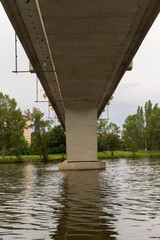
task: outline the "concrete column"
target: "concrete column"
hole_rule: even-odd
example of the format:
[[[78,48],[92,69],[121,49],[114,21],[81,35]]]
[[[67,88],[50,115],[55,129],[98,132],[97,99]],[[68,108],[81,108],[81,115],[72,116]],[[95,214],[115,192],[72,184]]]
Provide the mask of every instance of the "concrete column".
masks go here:
[[[67,151],[67,158],[68,162],[87,161],[85,162],[93,161],[97,161],[97,113],[96,109],[84,109],[76,110],[78,109],[71,110],[73,109],[67,109],[66,112],[66,129]]]
[[[93,108],[83,108],[79,109],[66,109],[66,115],[65,113],[66,120],[65,124],[66,128],[66,132],[67,154],[67,160],[60,164],[59,165],[59,169],[62,170],[73,170],[100,169],[104,169],[105,167],[105,163],[97,161],[97,109]]]

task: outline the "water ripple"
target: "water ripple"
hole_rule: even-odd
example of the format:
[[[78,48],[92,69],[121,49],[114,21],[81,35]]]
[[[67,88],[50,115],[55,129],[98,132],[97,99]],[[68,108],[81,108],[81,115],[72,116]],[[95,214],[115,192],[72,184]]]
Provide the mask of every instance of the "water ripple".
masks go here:
[[[153,239],[160,239],[160,194],[160,160],[140,159],[142,160],[130,160],[121,159],[113,161],[107,160],[107,169],[104,171],[93,171],[73,172],[59,173],[57,165],[51,164],[20,164],[0,165],[0,239],[7,240],[21,239],[34,240],[52,240],[80,240],[102,240],[133,240],[138,239],[142,240]]]

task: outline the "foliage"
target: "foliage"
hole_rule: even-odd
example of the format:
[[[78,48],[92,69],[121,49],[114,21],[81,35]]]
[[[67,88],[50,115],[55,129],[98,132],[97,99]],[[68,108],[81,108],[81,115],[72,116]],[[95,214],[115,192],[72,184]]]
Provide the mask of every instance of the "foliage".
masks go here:
[[[98,151],[106,151],[107,149],[107,145],[106,141],[107,135],[106,137],[107,131],[107,129],[108,121],[104,119],[99,119],[97,128],[98,138]]]
[[[33,151],[38,153],[40,157],[40,160],[47,161],[48,159],[48,145],[50,137],[50,133],[46,130],[50,130],[52,122],[51,120],[43,120],[44,113],[43,113],[38,109],[34,107],[32,111],[32,113],[28,110],[25,112],[27,117],[31,120],[31,127],[33,128],[32,139],[32,147]]]
[[[59,126],[55,126],[50,132],[49,148],[49,152],[52,154],[53,153],[66,153],[66,136],[62,127],[60,126],[62,125],[57,125]]]
[[[123,133],[122,138],[123,136],[123,142],[128,150],[132,151],[133,153],[138,150],[138,145],[137,143],[139,134],[139,130],[137,122],[138,118],[137,119],[137,114],[133,114],[135,115],[129,115],[126,119],[124,124],[123,125]]]
[[[31,145],[30,147],[28,143],[23,137],[21,140],[20,147],[21,155],[29,155],[33,154],[33,152],[31,148]],[[12,149],[6,150],[6,154],[7,156],[11,156],[15,155],[16,157],[16,149],[14,148],[10,148]],[[22,159],[22,156],[21,157]]]
[[[148,150],[146,149],[155,150],[159,150],[160,148],[160,109],[156,103],[153,107],[151,102],[149,99],[149,101],[145,103],[144,110],[144,112],[142,107],[138,107],[137,112],[137,113],[133,115],[129,115],[126,119],[124,124],[123,125],[123,132],[122,136],[123,142],[127,149],[132,151],[133,153],[139,149],[143,150],[142,149]]]
[[[15,111],[12,117],[11,124],[10,134],[11,134],[10,138],[11,146],[13,146],[14,151],[17,158],[17,159],[21,159],[20,158],[22,152],[23,146],[24,148],[25,141],[23,137],[23,131],[26,126],[26,119],[24,119],[20,110],[19,109]]]
[[[21,112],[20,109],[16,109],[17,105],[15,99],[10,99],[8,95],[4,95],[0,92],[0,147],[2,150],[3,160],[5,160],[5,151],[11,149],[15,149],[15,153],[18,160],[19,159],[21,154],[21,144],[23,141],[23,130],[26,126],[26,121],[23,117]]]
[[[119,128],[116,124],[112,123],[108,124],[108,121],[103,119],[100,119],[98,123],[98,149],[99,151],[103,151],[110,150],[111,152],[111,157],[113,157],[113,151],[119,146],[120,142],[120,138],[119,134],[120,134]]]
[[[108,120],[104,119],[99,119],[97,129],[98,134],[105,134],[107,131]]]
[[[148,143],[149,141],[150,150],[159,150],[160,148],[160,108],[155,109],[157,110],[153,110],[148,120],[147,130],[147,134],[148,134],[149,139]]]

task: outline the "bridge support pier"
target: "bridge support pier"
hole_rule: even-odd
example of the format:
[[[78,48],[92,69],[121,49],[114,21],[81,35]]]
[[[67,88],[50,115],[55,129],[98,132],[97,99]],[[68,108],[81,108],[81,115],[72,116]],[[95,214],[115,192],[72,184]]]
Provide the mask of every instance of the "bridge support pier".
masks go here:
[[[105,162],[99,161],[97,161],[97,109],[93,108],[87,109],[89,108],[81,108],[77,109],[66,109],[66,131],[67,153],[67,160],[62,163],[59,164],[59,170],[84,170],[101,169],[105,169]]]

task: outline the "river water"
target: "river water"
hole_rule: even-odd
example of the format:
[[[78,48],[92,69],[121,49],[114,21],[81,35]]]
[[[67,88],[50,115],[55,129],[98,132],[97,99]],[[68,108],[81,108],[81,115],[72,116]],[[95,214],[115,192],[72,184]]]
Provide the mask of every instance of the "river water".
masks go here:
[[[58,168],[56,164],[10,164],[0,165],[0,239],[7,240],[21,239],[25,240],[52,240],[101,240],[135,240],[160,239],[160,160],[141,159],[139,160],[129,160],[122,159],[118,160],[107,160],[107,169],[104,171],[94,171],[58,172]]]

